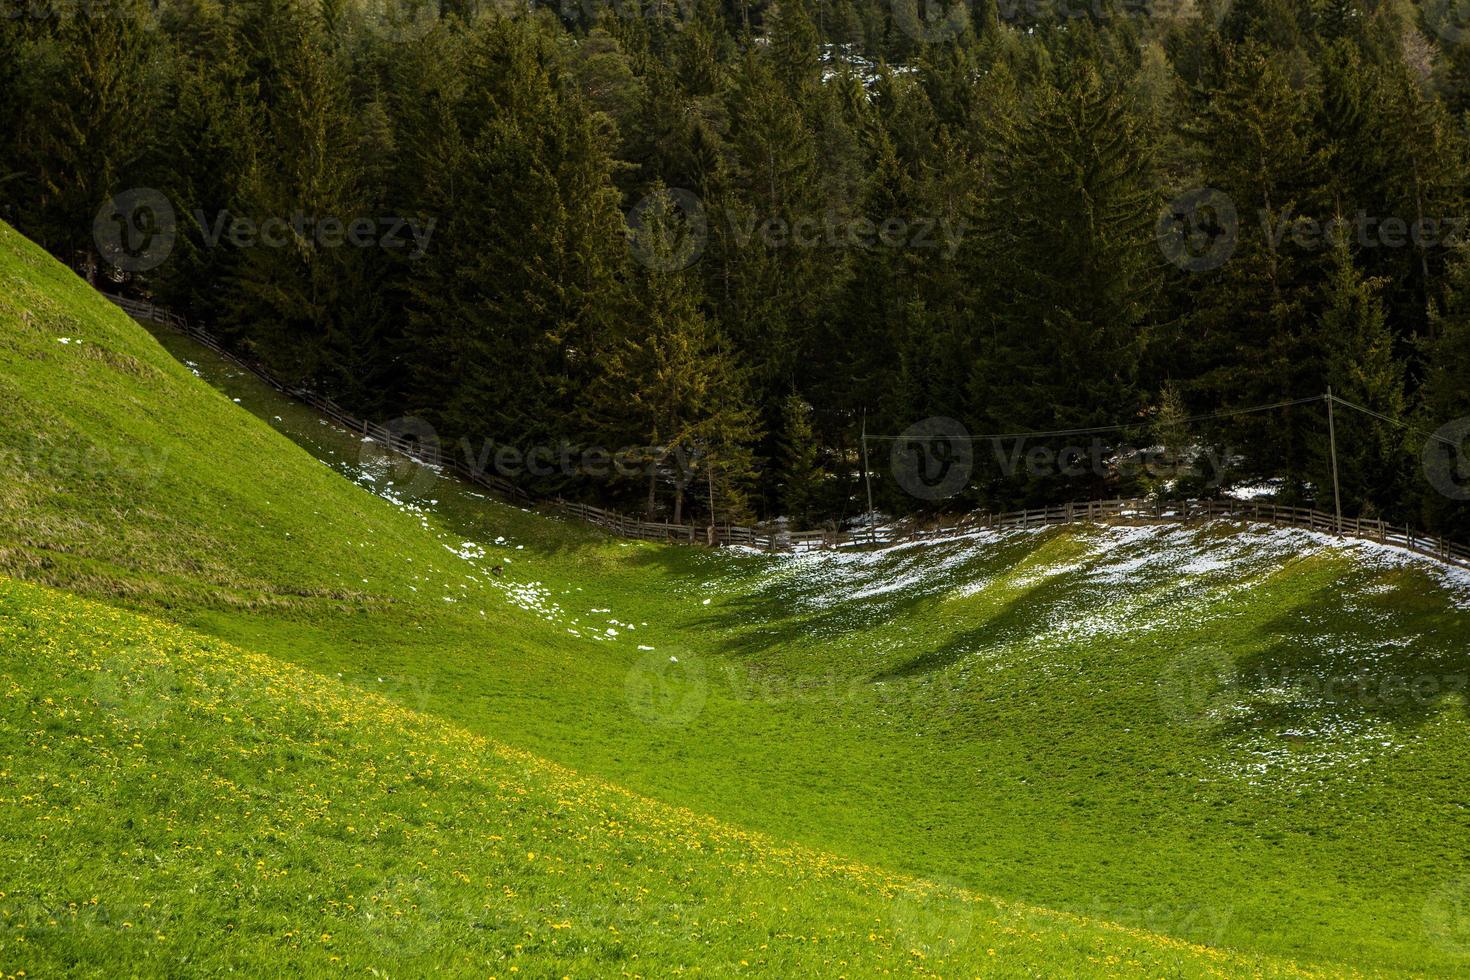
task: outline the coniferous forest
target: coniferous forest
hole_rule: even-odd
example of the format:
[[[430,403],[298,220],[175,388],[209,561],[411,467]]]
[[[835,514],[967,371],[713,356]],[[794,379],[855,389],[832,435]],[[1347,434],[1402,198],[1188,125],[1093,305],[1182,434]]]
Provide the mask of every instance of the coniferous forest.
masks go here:
[[[1470,539],[1464,448],[1470,397],[1470,33],[1445,5],[1365,0],[1279,0],[929,4],[906,0],[566,0],[562,5],[396,0],[5,0],[0,49],[0,215],[106,291],[151,300],[207,327],[290,383],[314,388],[369,418],[417,420],[526,487],[690,520],[788,517],[801,525],[854,518],[866,509],[864,471],[880,511],[1042,504],[1128,494],[1205,496],[1264,481],[1280,501],[1331,505],[1325,390],[1343,400],[1334,413],[1343,510]],[[939,435],[967,457],[954,492],[922,494],[892,472],[890,450]],[[604,465],[621,447],[639,447],[633,467]]]

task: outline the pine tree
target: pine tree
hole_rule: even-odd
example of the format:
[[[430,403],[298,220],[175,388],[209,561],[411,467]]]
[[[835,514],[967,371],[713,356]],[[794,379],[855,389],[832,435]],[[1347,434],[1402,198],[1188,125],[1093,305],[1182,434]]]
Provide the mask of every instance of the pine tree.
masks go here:
[[[655,513],[661,477],[674,484],[676,516],[680,516],[685,492],[702,467],[709,480],[721,480],[727,508],[739,500],[737,494],[752,472],[749,446],[760,437],[738,367],[700,307],[699,283],[686,266],[691,243],[672,195],[656,185],[636,228],[638,260],[633,264],[628,312],[608,344],[599,350],[599,371],[588,393],[596,431],[605,442],[644,447],[645,513]]]
[[[1157,410],[1150,427],[1153,442],[1163,450],[1165,463],[1171,474],[1167,479],[1169,485],[1166,492],[1168,496],[1185,498],[1203,495],[1210,488],[1203,485],[1202,476],[1195,467],[1196,440],[1188,422],[1189,414],[1180,386],[1172,379],[1164,382],[1159,394]]]
[[[1303,47],[1305,40],[1297,9],[1290,0],[1238,0],[1230,4],[1220,26],[1220,34],[1229,41],[1239,43],[1248,41],[1281,49],[1295,49]]]
[[[802,99],[820,82],[820,39],[804,0],[779,0],[770,28],[770,48],[776,77],[792,98]]]
[[[1376,165],[1378,193],[1384,218],[1395,218],[1410,230],[1400,238],[1403,247],[1378,248],[1379,263],[1372,270],[1389,281],[1386,299],[1402,338],[1417,339],[1429,330],[1428,312],[1433,299],[1440,293],[1452,246],[1450,222],[1465,212],[1466,198],[1463,178],[1467,148],[1461,131],[1443,105],[1426,95],[1418,78],[1406,64],[1396,58],[1386,69],[1363,145]],[[1387,237],[1380,224],[1379,238]]]
[[[803,526],[809,524],[814,507],[819,497],[823,477],[819,462],[819,449],[812,423],[812,407],[800,394],[793,392],[784,399],[782,412],[783,422],[779,447],[780,454],[776,472],[777,490],[783,513]]]
[[[797,372],[800,359],[836,285],[821,223],[827,217],[815,139],[800,104],[779,89],[767,59],[754,51],[744,55],[729,99],[730,143],[734,158],[729,184],[720,198],[709,202],[710,245],[705,263],[711,297],[725,333],[749,361],[757,402],[770,408],[769,426],[779,424],[773,413]],[[798,243],[796,231],[818,240]]]
[[[20,33],[7,25],[0,25],[0,218],[16,223],[16,205],[27,197],[22,180],[24,173],[22,168],[20,140],[23,108],[28,104],[29,95],[23,84],[27,71],[28,54],[23,46]]]
[[[376,216],[365,191],[356,115],[342,67],[315,32],[308,32],[287,55],[287,63],[279,67],[279,101],[269,110],[266,125],[269,139],[257,149],[244,173],[236,217],[251,222],[256,233],[236,244],[240,250],[228,303],[231,325],[238,331],[248,330],[262,356],[283,375],[296,382],[317,378],[330,371],[328,350],[343,343],[361,289],[371,288],[365,269],[367,249],[348,244],[343,231],[359,219],[372,221],[377,234]]]
[[[449,436],[484,439],[521,448],[579,441],[577,402],[593,370],[592,357],[620,300],[617,273],[623,259],[622,222],[604,130],[575,93],[551,73],[552,60],[536,35],[521,24],[491,20],[481,26],[463,55],[468,84],[456,98],[442,97],[435,110],[430,159],[424,159],[422,212],[439,219],[432,250],[414,266],[408,342],[414,350],[410,398]]]
[[[1192,306],[1185,329],[1193,341],[1192,388],[1207,408],[1231,410],[1296,398],[1324,390],[1324,361],[1314,349],[1311,310],[1319,293],[1321,255],[1311,244],[1300,246],[1292,232],[1299,220],[1321,222],[1330,214],[1320,149],[1324,142],[1314,125],[1310,93],[1297,85],[1279,56],[1253,43],[1229,50],[1222,82],[1205,107],[1198,138],[1205,157],[1200,184],[1219,191],[1232,213],[1233,221],[1205,252],[1206,266],[1183,273]],[[1307,478],[1307,438],[1319,426],[1315,415],[1304,411],[1276,411],[1235,417],[1213,434],[1223,443],[1246,452],[1247,475],[1280,476],[1299,483]],[[1201,209],[1186,219],[1198,223],[1214,216]]]
[[[144,0],[123,0],[104,17],[72,13],[57,20],[51,56],[31,63],[45,75],[36,81],[37,101],[27,106],[20,143],[22,168],[34,183],[35,197],[20,209],[24,229],[51,251],[83,269],[90,280],[96,276],[100,259],[92,225],[102,206],[115,195],[134,189],[147,141],[147,127],[139,122],[151,118],[156,89],[149,82],[148,60],[153,37],[148,28],[154,15]]]
[[[240,90],[242,81],[218,52],[208,64],[181,56],[164,96],[163,124],[157,137],[159,145],[151,179],[173,203],[178,213],[178,232],[172,256],[150,277],[155,297],[162,305],[201,321],[216,320],[226,284],[233,276],[240,256],[236,250],[208,240],[220,218],[234,212],[253,140],[264,116]]]
[[[1412,495],[1426,528],[1462,542],[1470,541],[1470,252],[1462,245],[1452,264],[1445,298],[1433,313],[1434,337],[1424,345],[1425,380],[1420,393],[1416,416],[1418,426],[1410,446],[1419,454],[1422,470]]]
[[[1401,341],[1412,341],[1427,332],[1429,304],[1440,288],[1448,255],[1444,216],[1461,213],[1464,199],[1461,180],[1463,143],[1442,106],[1424,92],[1422,82],[1396,49],[1370,59],[1362,53],[1359,42],[1343,39],[1330,46],[1322,55],[1322,127],[1326,137],[1334,207],[1358,225],[1360,244],[1371,246],[1357,258],[1369,275],[1384,280],[1383,298]]]
[[[1157,248],[1153,233],[1158,204],[1148,149],[1124,94],[1102,82],[1095,71],[1084,70],[1063,90],[1044,88],[1017,125],[997,161],[993,195],[983,204],[983,224],[968,257],[973,277],[984,286],[975,307],[978,354],[972,385],[978,423],[990,432],[1060,429],[1114,424],[1134,418],[1141,408],[1136,373],[1159,291]],[[1038,499],[1068,498],[1090,489],[1049,478],[1021,482],[1009,492]]]
[[[1334,396],[1392,418],[1403,419],[1406,409],[1404,364],[1394,355],[1394,342],[1379,295],[1383,282],[1362,277],[1355,266],[1346,230],[1334,236],[1329,274],[1324,290],[1320,327],[1321,345],[1327,356],[1327,378]],[[1404,466],[1403,431],[1394,425],[1350,410],[1336,413],[1338,468],[1345,514],[1370,516],[1402,498]],[[1325,439],[1317,438],[1314,482],[1321,502],[1331,479]]]

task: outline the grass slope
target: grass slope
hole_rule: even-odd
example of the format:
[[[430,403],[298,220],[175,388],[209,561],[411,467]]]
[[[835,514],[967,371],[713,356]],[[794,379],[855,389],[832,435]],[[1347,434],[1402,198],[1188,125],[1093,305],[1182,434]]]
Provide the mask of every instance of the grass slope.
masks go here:
[[[916,974],[1094,975],[1105,971],[1185,976],[1303,975],[1285,965],[1237,957],[1142,932],[978,897],[771,841],[587,778],[356,689],[163,623],[10,580],[0,580],[0,745],[0,832],[5,862],[0,904],[0,974],[93,975],[223,972],[392,975],[573,976],[772,973],[783,976]]]
[[[1287,532],[1234,527],[1073,529],[1002,535],[873,555],[757,556],[631,544],[495,502],[415,468],[383,466],[352,434],[333,429],[180,337],[159,338],[227,396],[204,385],[155,341],[14,233],[0,225],[0,446],[0,570],[131,607],[179,623],[660,799],[866,864],[1259,955],[1394,971],[1454,972],[1470,965],[1470,927],[1456,896],[1470,895],[1470,832],[1462,801],[1470,746],[1463,689],[1470,666],[1465,586],[1421,562]]]

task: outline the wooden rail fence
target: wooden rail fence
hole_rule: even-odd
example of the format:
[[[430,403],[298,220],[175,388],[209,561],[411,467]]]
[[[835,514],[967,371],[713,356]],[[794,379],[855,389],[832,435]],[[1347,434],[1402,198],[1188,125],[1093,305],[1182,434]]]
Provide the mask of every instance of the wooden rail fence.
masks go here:
[[[1470,568],[1470,547],[1379,520],[1344,518],[1340,525],[1334,515],[1313,509],[1227,499],[1164,501],[1134,498],[1063,504],[996,514],[977,512],[949,522],[902,521],[874,529],[792,531],[778,525],[751,527],[717,525],[713,530],[692,525],[640,520],[621,513],[559,498],[538,501],[510,480],[485,472],[411,436],[354,416],[332,400],[309,390],[283,384],[261,366],[228,350],[212,334],[174,313],[148,303],[107,295],[108,299],[136,319],[174,327],[286,395],[306,403],[339,424],[417,462],[451,473],[519,503],[538,503],[621,536],[658,542],[742,546],[768,551],[808,551],[849,547],[879,547],[952,537],[988,529],[1034,528],[1078,522],[1133,523],[1185,522],[1218,519],[1251,521],[1382,543],[1460,567]]]

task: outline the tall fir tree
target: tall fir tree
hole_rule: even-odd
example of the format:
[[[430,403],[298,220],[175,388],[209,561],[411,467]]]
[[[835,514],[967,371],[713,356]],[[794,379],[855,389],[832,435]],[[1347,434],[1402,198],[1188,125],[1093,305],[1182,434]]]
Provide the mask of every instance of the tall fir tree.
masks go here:
[[[679,212],[673,195],[655,185],[635,232],[628,311],[619,328],[598,351],[598,371],[588,394],[595,430],[603,443],[643,447],[644,512],[651,516],[657,511],[661,481],[673,486],[673,517],[682,519],[685,496],[694,480],[703,474],[712,487],[718,477],[727,510],[743,508],[744,485],[753,474],[749,448],[759,437],[755,413],[744,390],[742,372],[701,308],[700,285],[687,266],[698,244]]]
[[[32,68],[42,75],[35,83],[36,100],[25,108],[20,143],[20,162],[35,194],[18,209],[23,225],[38,241],[95,280],[101,260],[94,234],[94,219],[109,199],[136,188],[157,89],[152,82],[150,61],[156,36],[151,30],[155,15],[145,0],[123,0],[102,12],[69,11],[54,20],[44,56],[31,61]]]
[[[1409,446],[1418,453],[1421,468],[1410,497],[1425,527],[1462,542],[1470,541],[1470,250],[1462,244],[1454,257],[1448,278],[1445,296],[1433,311],[1433,338],[1423,345],[1425,376],[1415,415],[1418,427]]]
[[[552,55],[530,26],[489,20],[479,26],[466,51],[468,83],[455,100],[440,107],[435,160],[426,161],[423,212],[438,219],[433,248],[414,268],[408,341],[415,352],[410,398],[451,435],[521,447],[578,440],[576,401],[592,370],[591,359],[616,301],[623,244],[607,136],[570,86],[555,73]]]
[[[972,316],[978,352],[973,379],[974,417],[985,432],[1067,429],[1129,422],[1142,408],[1137,372],[1159,294],[1159,259],[1153,232],[1159,199],[1148,145],[1124,93],[1102,81],[1095,70],[1084,68],[1062,89],[1043,88],[1005,145],[969,260],[983,291]],[[1058,499],[1100,490],[1101,473],[1074,480],[1047,473],[1030,479],[1013,473],[1014,480],[998,494],[1034,499]]]
[[[1364,278],[1355,266],[1348,232],[1344,227],[1333,237],[1331,263],[1324,291],[1320,321],[1321,345],[1327,355],[1327,380],[1335,397],[1391,418],[1402,419],[1406,413],[1405,365],[1394,353],[1395,343],[1379,296],[1383,281]],[[1403,499],[1405,466],[1403,431],[1396,425],[1352,410],[1335,410],[1338,474],[1346,516],[1377,516],[1384,502]],[[1320,504],[1332,482],[1326,440],[1319,435],[1316,444],[1315,483]]]
[[[1318,299],[1321,277],[1320,237],[1297,235],[1298,222],[1322,222],[1330,213],[1322,159],[1324,142],[1314,124],[1312,93],[1294,80],[1290,66],[1264,47],[1249,43],[1227,50],[1223,79],[1205,106],[1197,136],[1204,160],[1199,182],[1224,196],[1212,199],[1208,210],[1230,212],[1227,220],[1200,207],[1184,221],[1226,220],[1204,256],[1205,262],[1179,274],[1187,280],[1191,307],[1185,325],[1194,355],[1192,393],[1204,407],[1228,411],[1313,395],[1323,391],[1325,362],[1314,346],[1311,311]],[[1245,456],[1244,467],[1251,475],[1284,477],[1299,489],[1307,478],[1308,440],[1317,423],[1311,412],[1286,410],[1233,417],[1212,435]]]
[[[779,444],[779,455],[776,467],[776,489],[782,513],[802,526],[810,525],[814,509],[821,496],[823,479],[820,466],[819,449],[812,421],[813,408],[798,392],[792,392],[783,400],[782,411],[783,422]]]
[[[329,349],[344,342],[360,290],[372,288],[366,272],[368,246],[353,243],[346,235],[358,221],[370,222],[374,240],[380,230],[364,185],[363,162],[358,153],[359,120],[338,57],[315,27],[304,24],[280,71],[277,102],[269,108],[265,125],[269,139],[255,149],[243,175],[236,213],[214,215],[209,235],[225,234],[220,246],[239,249],[227,303],[230,326],[238,333],[248,332],[257,350],[280,374],[297,383],[329,373]],[[251,223],[242,236],[232,232],[236,220]]]

